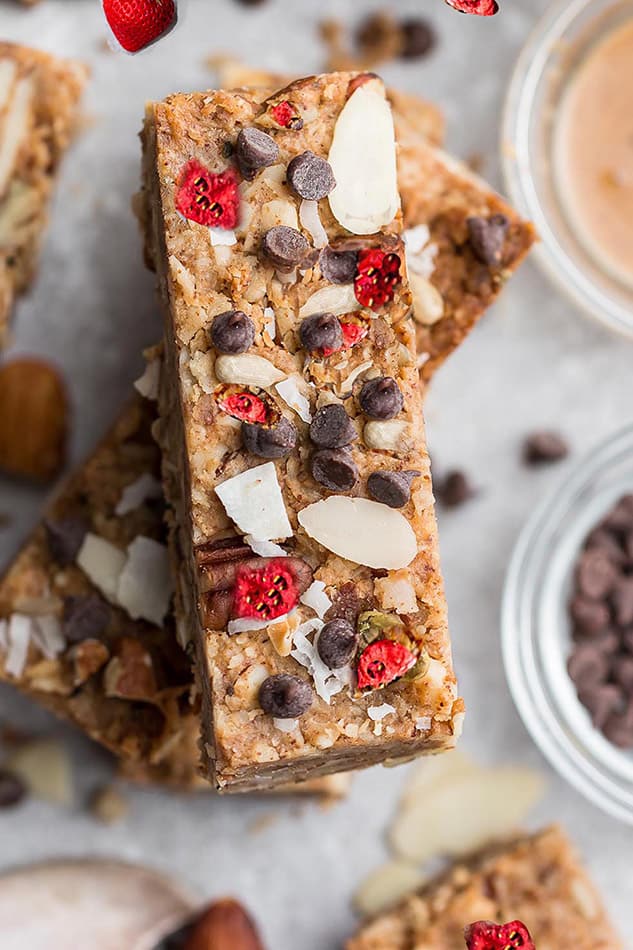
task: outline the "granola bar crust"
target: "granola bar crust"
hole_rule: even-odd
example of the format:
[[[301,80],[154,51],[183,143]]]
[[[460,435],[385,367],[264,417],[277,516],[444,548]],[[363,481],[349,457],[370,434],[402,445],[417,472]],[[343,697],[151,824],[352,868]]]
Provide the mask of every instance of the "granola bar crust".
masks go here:
[[[534,835],[524,836],[492,846],[485,851],[456,863],[446,872],[395,908],[366,925],[345,945],[350,950],[464,950],[464,926],[476,920],[487,919],[502,922],[519,918],[526,924],[538,950],[560,950],[564,947],[572,947],[576,950],[622,950],[623,944],[609,922],[599,896],[568,839],[560,828],[554,826]]]
[[[34,277],[40,245],[47,222],[50,198],[60,162],[76,129],[79,101],[88,76],[87,68],[82,63],[59,59],[41,51],[0,41],[0,347],[6,339],[10,314],[16,296],[25,291]]]
[[[464,707],[457,695],[451,660],[428,461],[418,389],[409,295],[405,280],[397,290],[388,312],[370,320],[368,336],[350,350],[305,366],[296,341],[299,312],[312,294],[328,285],[315,265],[293,282],[282,282],[257,253],[272,204],[295,216],[299,207],[278,170],[306,149],[327,156],[334,126],[355,74],[334,74],[296,82],[264,102],[260,93],[222,91],[172,97],[148,107],[144,132],[144,209],[150,256],[157,271],[166,324],[167,369],[163,389],[163,440],[168,469],[163,478],[179,532],[174,542],[181,565],[180,604],[184,627],[197,639],[203,696],[203,731],[210,770],[220,789],[242,791],[454,746]],[[234,530],[214,490],[218,484],[253,467],[257,460],[240,449],[240,426],[218,408],[214,352],[205,330],[212,316],[234,308],[246,312],[257,328],[251,352],[266,359],[283,374],[297,376],[313,386],[313,402],[325,390],[336,401],[356,368],[361,377],[348,387],[357,394],[368,370],[396,378],[403,394],[406,435],[396,465],[419,472],[405,514],[415,531],[419,553],[407,571],[407,580],[414,586],[418,609],[409,620],[418,645],[430,658],[426,673],[414,681],[398,680],[377,697],[338,693],[329,705],[319,695],[294,731],[282,731],[258,705],[257,692],[264,674],[306,674],[293,657],[280,656],[265,630],[229,635],[222,629],[206,629],[205,571],[198,568],[196,554]],[[176,211],[176,194],[184,168],[192,159],[218,173],[227,167],[225,142],[233,143],[240,128],[258,124],[270,132],[269,111],[277,102],[289,100],[308,119],[299,134],[293,129],[273,129],[281,161],[239,188],[248,209],[247,226],[237,230],[237,243],[220,254],[211,246],[207,228],[185,219]],[[301,450],[274,464],[293,532],[292,553],[310,563],[314,576],[336,600],[345,581],[359,604],[375,605],[374,574],[369,569],[336,556],[310,539],[298,522],[299,511],[328,494],[306,474],[307,428],[278,400],[275,408],[298,428]],[[360,443],[353,451],[360,475],[357,497],[368,474],[382,465],[395,466],[388,454]],[[403,256],[400,215],[388,227],[365,242]],[[319,211],[330,243],[350,238],[321,201]],[[394,708],[393,723],[376,724],[366,712],[383,700]],[[264,310],[267,304],[276,312],[276,340],[267,333]],[[314,615],[301,605],[297,610],[301,623]],[[347,411],[360,416],[351,398]]]

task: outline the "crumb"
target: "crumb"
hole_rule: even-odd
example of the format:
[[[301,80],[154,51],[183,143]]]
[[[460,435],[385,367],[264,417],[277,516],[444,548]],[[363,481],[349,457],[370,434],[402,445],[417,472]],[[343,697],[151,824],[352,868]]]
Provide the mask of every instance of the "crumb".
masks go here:
[[[129,803],[118,789],[112,785],[106,785],[96,790],[92,796],[89,805],[89,810],[96,819],[104,824],[110,825],[122,821],[127,815],[129,811]]]

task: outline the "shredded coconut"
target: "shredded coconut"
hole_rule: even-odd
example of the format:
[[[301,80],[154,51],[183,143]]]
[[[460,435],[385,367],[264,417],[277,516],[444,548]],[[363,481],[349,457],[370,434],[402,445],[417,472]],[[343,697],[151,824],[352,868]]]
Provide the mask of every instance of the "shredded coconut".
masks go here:
[[[273,718],[273,723],[275,727],[280,731],[284,733],[291,733],[297,728],[298,724],[298,719],[285,719]]]
[[[300,204],[299,213],[299,218],[302,225],[309,233],[312,239],[314,246],[319,249],[325,247],[328,243],[328,236],[321,221],[317,201],[304,199]]]
[[[428,716],[416,718],[415,726],[416,730],[425,732],[430,730],[432,725],[432,717]]]
[[[126,561],[118,579],[117,592],[117,601],[133,619],[143,618],[161,627],[169,608],[173,588],[167,547],[150,538],[138,535],[128,547]]]
[[[272,307],[266,306],[263,311],[264,322],[263,329],[274,342],[276,333],[276,320],[275,313]]]
[[[288,557],[287,552],[279,545],[271,541],[256,538],[249,534],[244,536],[244,540],[251,548],[254,553],[261,557]]]
[[[148,499],[159,498],[162,496],[162,488],[160,482],[149,473],[145,473],[124,488],[119,501],[115,509],[115,514],[120,517],[123,516],[136,509]]]
[[[276,384],[275,388],[281,397],[292,410],[295,411],[304,422],[309,424],[312,420],[312,416],[310,403],[306,396],[300,390],[295,377],[289,377]]]
[[[237,239],[235,231],[218,227],[209,227],[208,229],[211,245],[215,247],[225,246],[229,247],[234,245],[237,243]]]
[[[301,603],[313,609],[319,618],[323,619],[328,610],[332,607],[332,602],[325,592],[325,586],[324,582],[318,580],[313,582],[300,598]]]
[[[387,716],[396,712],[396,708],[386,702],[380,705],[367,708],[367,716],[375,722],[379,722]]]
[[[332,697],[343,689],[345,684],[339,676],[325,665],[319,656],[315,645],[308,638],[308,634],[321,630],[324,625],[322,620],[315,618],[300,625],[295,632],[294,637],[295,648],[290,654],[298,663],[306,668],[312,677],[316,693],[329,705]]]
[[[43,655],[48,659],[53,659],[63,652],[65,645],[65,640],[59,620],[53,615],[41,616],[33,618],[33,625],[31,631],[31,635],[34,642],[39,648]]]
[[[85,537],[77,557],[76,562],[92,582],[111,603],[117,603],[117,592],[120,576],[126,561],[126,554],[108,541],[88,531]]]
[[[5,660],[5,669],[8,674],[16,678],[21,677],[26,663],[33,625],[32,619],[28,616],[16,613],[11,616],[9,620],[7,635],[8,641],[8,650]]]
[[[429,227],[425,224],[421,224],[411,228],[405,229],[403,233],[403,237],[407,253],[413,255],[419,254],[427,244],[430,238],[430,232]]]

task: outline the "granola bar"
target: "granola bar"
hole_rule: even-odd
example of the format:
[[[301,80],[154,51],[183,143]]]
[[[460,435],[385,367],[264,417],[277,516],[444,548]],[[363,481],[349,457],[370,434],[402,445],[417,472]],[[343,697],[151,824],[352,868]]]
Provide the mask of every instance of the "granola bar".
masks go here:
[[[49,507],[44,518],[0,580],[0,677],[55,713],[70,721],[119,757],[123,774],[138,781],[162,783],[185,789],[210,788],[198,774],[199,714],[189,658],[177,645],[170,611],[155,611],[156,587],[165,584],[164,505],[160,480],[160,454],[150,431],[156,417],[155,407],[140,396],[131,401],[89,459],[69,479]],[[336,784],[325,778],[296,791],[337,795],[345,790],[347,778]],[[151,362],[145,382],[156,374],[158,363]],[[158,585],[152,582],[149,571],[158,574]],[[116,578],[127,553],[127,564]]]
[[[452,668],[428,459],[424,439],[397,190],[393,125],[381,81],[368,75],[334,74],[296,82],[265,100],[246,91],[177,95],[148,107],[144,132],[145,219],[166,318],[166,357],[161,406],[165,488],[174,512],[173,546],[179,569],[176,609],[183,635],[196,641],[203,705],[203,731],[210,775],[221,790],[246,790],[453,747],[464,714]]]
[[[0,41],[0,347],[6,340],[9,318],[16,296],[25,291],[34,277],[40,245],[47,221],[49,203],[59,164],[76,126],[78,103],[87,78],[87,70],[81,63],[56,58],[46,53]]]
[[[610,923],[597,893],[572,846],[560,828],[552,827],[534,835],[524,836],[492,846],[483,852],[457,862],[446,872],[395,908],[363,926],[357,935],[348,942],[346,950],[464,950],[464,927],[480,918],[501,922],[518,919],[526,925],[538,950],[556,950],[570,946],[577,950],[622,950],[623,945]]]

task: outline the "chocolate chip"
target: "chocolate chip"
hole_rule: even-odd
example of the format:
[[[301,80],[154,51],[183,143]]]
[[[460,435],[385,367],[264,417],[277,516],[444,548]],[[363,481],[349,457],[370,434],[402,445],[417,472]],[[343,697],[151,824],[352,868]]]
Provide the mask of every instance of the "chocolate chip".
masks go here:
[[[417,59],[425,56],[433,50],[436,44],[436,34],[430,22],[420,18],[410,18],[402,21],[401,26],[402,43],[400,56],[405,59]]]
[[[633,654],[633,628],[629,628],[621,631],[621,640],[622,646],[632,654]]]
[[[246,352],[254,342],[255,334],[255,326],[253,322],[246,314],[239,310],[231,310],[214,316],[209,335],[212,343],[220,353],[229,354],[240,354]]]
[[[306,318],[300,323],[299,334],[302,345],[310,353],[323,353],[340,349],[343,343],[343,335],[341,326],[337,317],[330,313],[317,313]]]
[[[358,469],[349,451],[345,449],[322,449],[315,452],[312,457],[311,466],[312,474],[315,480],[330,490],[340,492],[346,492],[352,490],[358,479]]]
[[[604,602],[591,600],[577,594],[572,597],[569,605],[570,615],[580,631],[589,634],[595,634],[606,629],[609,625],[610,613],[608,606]]]
[[[504,243],[509,227],[509,220],[504,214],[494,214],[488,218],[480,217],[469,217],[466,222],[469,236],[469,240],[473,253],[481,263],[492,266],[501,264]]]
[[[558,433],[551,431],[541,431],[533,433],[526,438],[523,448],[523,457],[526,464],[532,466],[552,464],[566,458],[569,453],[568,443]]]
[[[377,470],[369,476],[367,484],[368,491],[372,498],[392,508],[402,508],[410,501],[410,488],[413,478],[420,474],[419,472],[397,472],[385,470]]]
[[[625,533],[633,528],[633,495],[626,495],[619,500],[603,519],[599,526],[617,533]]]
[[[393,418],[402,410],[404,402],[402,394],[395,380],[390,377],[380,377],[368,381],[363,385],[359,397],[360,406],[367,416],[371,418],[384,420]]]
[[[615,683],[619,685],[629,697],[633,697],[633,656],[625,653],[617,653],[612,657],[611,670],[611,677]]]
[[[246,450],[259,457],[270,459],[282,458],[288,455],[295,447],[297,440],[297,431],[295,427],[289,420],[282,416],[274,426],[267,426],[257,423],[243,423],[241,428],[243,444]]]
[[[586,597],[597,600],[606,597],[613,589],[620,575],[617,568],[603,551],[596,549],[589,549],[582,553],[576,565],[576,580],[577,590]]]
[[[259,703],[264,712],[276,718],[285,719],[293,719],[301,716],[311,707],[313,700],[313,693],[309,684],[296,676],[285,674],[278,674],[269,677],[263,682],[259,692]]]
[[[629,626],[633,621],[633,577],[622,577],[617,583],[611,595],[611,600],[614,611],[614,618],[617,625],[622,627]]]
[[[332,404],[321,407],[316,413],[310,425],[309,432],[310,438],[314,444],[322,448],[340,448],[349,445],[357,439],[357,432],[350,418],[342,405]]]
[[[0,808],[7,808],[12,807],[20,803],[25,797],[27,793],[26,786],[18,776],[4,768],[0,768]]]
[[[270,228],[264,235],[262,245],[264,253],[276,267],[290,269],[301,263],[310,251],[310,247],[305,237],[296,229],[283,225]]]
[[[278,161],[280,153],[276,142],[268,133],[256,128],[251,127],[240,130],[236,142],[236,154],[238,165],[243,177],[248,180],[252,180],[259,169],[269,166]]]
[[[596,634],[586,634],[574,629],[573,634],[574,641],[579,645],[589,643],[595,648],[605,655],[612,656],[618,649],[621,643],[621,638],[615,630],[605,630],[601,631]]]
[[[110,622],[112,610],[109,604],[96,594],[88,595],[69,596],[65,598],[62,619],[62,629],[65,639],[69,642],[79,642],[89,639],[98,639],[103,636]]]
[[[336,184],[333,172],[329,162],[308,150],[293,158],[287,168],[287,179],[290,186],[298,196],[306,200],[319,200],[327,196],[332,190]]]
[[[84,519],[77,517],[68,517],[56,521],[45,519],[44,523],[49,550],[55,562],[62,567],[68,566],[74,562],[88,530],[88,524]]]
[[[615,564],[621,566],[627,561],[627,555],[618,540],[617,536],[607,529],[602,527],[597,527],[588,537],[586,543],[586,550],[599,550]],[[630,558],[633,559],[633,548],[632,546]]]
[[[623,703],[623,694],[621,688],[613,684],[605,683],[588,687],[579,691],[579,699],[591,714],[593,724],[597,729],[602,729],[611,715],[620,711]]]
[[[469,478],[466,473],[460,470],[451,470],[442,479],[436,480],[435,487],[435,492],[439,501],[444,507],[451,508],[458,507],[466,502],[476,495],[476,491],[472,485]]]
[[[589,641],[576,646],[569,657],[567,664],[567,671],[574,684],[580,689],[592,687],[605,682],[609,673],[611,659]]]
[[[355,627],[347,620],[340,618],[329,621],[323,626],[317,640],[317,651],[321,659],[329,669],[340,669],[348,664],[356,651],[358,639]]]
[[[603,727],[603,734],[611,743],[619,748],[625,749],[629,749],[633,747],[633,702],[630,702],[627,708],[622,712],[618,712],[614,713],[608,718]]]
[[[352,283],[356,275],[358,260],[358,252],[353,250],[341,251],[337,251],[328,246],[321,251],[319,259],[319,264],[321,272],[324,278],[330,282],[336,284],[345,284]]]

